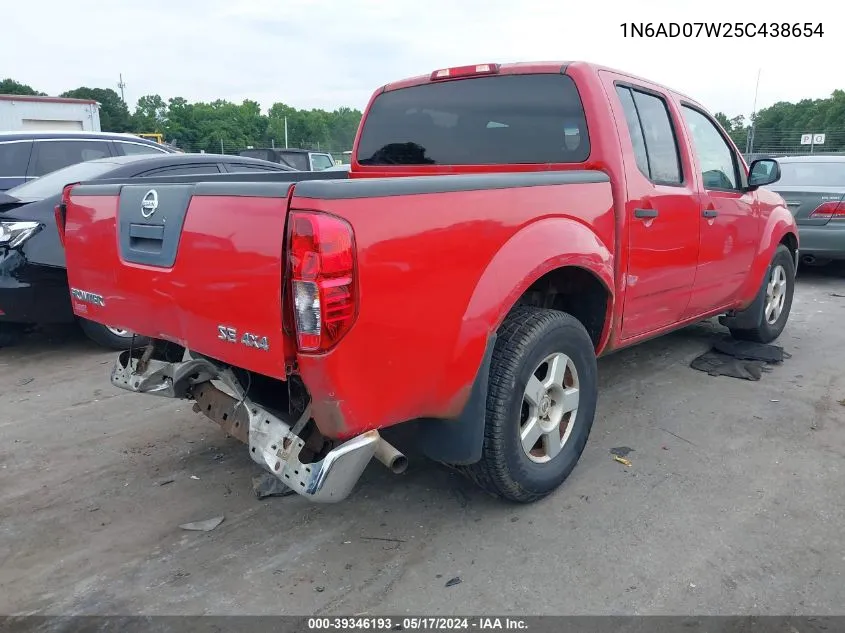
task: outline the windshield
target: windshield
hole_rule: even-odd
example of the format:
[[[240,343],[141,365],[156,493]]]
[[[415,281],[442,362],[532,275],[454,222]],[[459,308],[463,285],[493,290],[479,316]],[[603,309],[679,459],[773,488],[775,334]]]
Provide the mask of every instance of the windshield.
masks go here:
[[[506,75],[430,83],[386,92],[376,98],[364,122],[357,157],[362,165],[451,165],[572,163],[585,161],[590,152],[584,109],[574,82],[570,77],[558,74],[528,74],[524,75]]]
[[[63,168],[9,190],[5,193],[21,200],[39,200],[61,193],[62,189],[68,184],[89,180],[97,177],[117,167],[115,163],[108,161],[93,161],[79,163]]]
[[[772,186],[804,186],[845,187],[845,161],[841,162],[779,162],[782,177]]]

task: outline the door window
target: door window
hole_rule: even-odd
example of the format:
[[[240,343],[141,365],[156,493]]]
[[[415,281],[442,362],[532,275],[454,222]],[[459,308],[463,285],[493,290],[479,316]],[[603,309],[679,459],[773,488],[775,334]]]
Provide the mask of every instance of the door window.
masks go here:
[[[29,162],[32,145],[31,141],[19,142],[0,143],[0,177],[15,177],[22,178],[26,176],[27,168]]]
[[[107,142],[88,140],[58,140],[54,141],[36,142],[36,155],[32,175],[38,177],[70,165],[91,160],[110,157],[111,153]]]
[[[737,190],[737,169],[735,156],[733,151],[715,125],[704,115],[700,112],[687,106],[682,107],[686,122],[693,138],[693,145],[702,173],[703,185],[705,189],[728,190]]]
[[[639,169],[655,184],[679,185],[683,181],[677,141],[666,103],[661,97],[648,93],[618,85],[616,90],[622,102]]]
[[[164,175],[170,176],[200,174],[212,174],[221,173],[216,163],[208,163],[206,164],[191,164],[158,168],[137,175],[136,177],[146,177]]]
[[[634,100],[629,88],[621,86],[617,86],[617,93],[622,104],[638,167],[643,174],[650,178],[649,163],[642,129]]]

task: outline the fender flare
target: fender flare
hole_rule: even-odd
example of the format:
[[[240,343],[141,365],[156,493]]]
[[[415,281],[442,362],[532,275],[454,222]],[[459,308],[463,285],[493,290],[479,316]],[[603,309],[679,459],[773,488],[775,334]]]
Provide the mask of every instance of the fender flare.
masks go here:
[[[791,212],[783,205],[775,208],[767,218],[753,263],[748,278],[747,285],[744,289],[743,296],[755,298],[758,290],[778,246],[787,235],[791,235],[800,246],[798,230]]]
[[[766,280],[770,270],[775,251],[787,235],[791,235],[800,247],[798,231],[792,215],[785,206],[778,206],[772,212],[767,219],[758,248],[749,273],[747,282],[742,291],[742,296],[749,297],[749,301],[733,314],[729,314],[720,318],[720,322],[723,326],[739,329],[754,328],[760,321],[764,303],[760,296],[760,289]],[[798,249],[796,249],[794,265],[797,271],[798,261]]]
[[[517,232],[499,249],[482,274],[469,301],[456,342],[453,360],[472,358],[472,366],[478,368],[467,391],[468,397],[456,419],[447,420],[425,418],[417,422],[417,443],[426,456],[437,461],[458,465],[474,464],[481,458],[484,430],[489,371],[498,328],[523,293],[546,273],[562,267],[579,267],[593,274],[607,289],[609,298],[608,314],[613,314],[613,254],[588,226],[571,218],[547,217],[528,224]],[[607,339],[607,322],[601,339]]]

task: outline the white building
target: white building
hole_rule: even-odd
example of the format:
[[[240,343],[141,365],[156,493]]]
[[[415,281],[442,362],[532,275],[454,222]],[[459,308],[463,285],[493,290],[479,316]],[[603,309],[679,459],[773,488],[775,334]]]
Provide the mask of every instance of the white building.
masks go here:
[[[10,95],[0,95],[0,131],[100,131],[99,104],[94,100],[53,97]]]

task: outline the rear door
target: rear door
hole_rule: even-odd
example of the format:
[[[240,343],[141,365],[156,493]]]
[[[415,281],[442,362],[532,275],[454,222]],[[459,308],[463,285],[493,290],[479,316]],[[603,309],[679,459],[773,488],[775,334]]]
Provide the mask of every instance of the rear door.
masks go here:
[[[601,73],[613,109],[622,147],[627,188],[626,214],[628,255],[621,338],[628,339],[666,327],[680,320],[690,300],[698,258],[699,238],[699,213],[694,181],[690,176],[688,153],[683,137],[678,134],[678,120],[673,104],[662,91],[653,86],[631,82],[626,78],[608,73]]]

